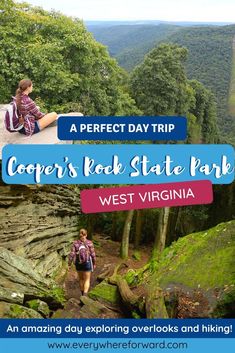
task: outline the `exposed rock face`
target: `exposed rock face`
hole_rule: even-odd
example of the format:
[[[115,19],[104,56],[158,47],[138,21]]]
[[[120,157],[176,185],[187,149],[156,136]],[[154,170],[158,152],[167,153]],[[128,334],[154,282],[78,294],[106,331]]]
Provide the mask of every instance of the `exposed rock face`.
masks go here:
[[[55,318],[65,318],[69,319],[92,318],[96,319],[99,318],[124,318],[125,316],[122,311],[120,307],[113,304],[107,301],[105,301],[101,298],[91,299],[89,293],[89,296],[81,296],[79,301],[74,298],[70,298],[65,305],[63,309],[60,309],[55,312],[52,317]]]
[[[79,193],[74,187],[48,185],[42,186],[38,185],[34,186],[20,185],[5,185],[1,182],[0,190],[0,301],[22,305],[27,300],[35,298],[39,298],[46,302],[51,306],[58,306],[63,300],[63,295],[62,291],[56,284],[52,278],[62,268],[63,262],[62,258],[67,256],[72,243],[78,232],[78,216],[80,212]],[[32,315],[31,308],[25,311],[16,309],[13,314],[20,313],[24,316],[26,312]],[[2,314],[5,315],[11,308],[5,306]]]
[[[0,206],[1,210],[0,219],[0,246],[4,247],[23,257],[35,260],[38,266],[38,260],[43,260],[52,254],[58,253],[61,255],[66,255],[70,247],[71,243],[77,234],[78,224],[78,215],[80,211],[79,200],[79,194],[75,190],[68,186],[55,186],[51,185],[39,186],[9,185],[0,185]],[[53,267],[56,264],[60,265],[58,258],[54,255]]]
[[[42,260],[41,257],[39,260],[34,262],[34,266],[39,274],[40,274],[44,277],[49,276],[49,277],[53,277],[56,273],[58,269],[59,269],[63,266],[63,262],[62,257],[57,253],[59,252],[52,252],[54,253],[50,253],[48,256],[44,256]]]
[[[14,290],[7,289],[1,286],[0,287],[0,301],[5,301],[10,303],[14,303],[23,304],[24,296],[25,295],[21,292]]]
[[[46,294],[49,288],[50,284],[49,279],[45,279],[36,272],[32,267],[32,262],[22,257],[16,255],[11,251],[4,248],[0,248],[0,276],[1,284],[4,288],[8,288],[14,291],[20,292],[29,295],[40,295]]]

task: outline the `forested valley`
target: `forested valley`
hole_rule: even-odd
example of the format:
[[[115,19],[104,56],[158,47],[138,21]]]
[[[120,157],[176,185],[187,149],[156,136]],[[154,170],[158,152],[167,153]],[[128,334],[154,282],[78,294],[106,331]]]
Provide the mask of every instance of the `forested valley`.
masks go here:
[[[166,43],[174,43],[188,49],[188,58],[185,63],[185,67],[188,78],[198,80],[214,93],[217,106],[217,113],[218,125],[221,132],[221,138],[224,143],[229,141],[234,145],[235,127],[234,102],[234,49],[235,25],[215,26],[204,25],[202,26],[197,25],[188,27],[171,24],[147,25],[127,25],[107,27],[102,27],[102,23],[98,26],[87,26],[91,31],[97,40],[107,46],[111,55],[116,58],[121,67],[131,71],[142,62],[146,54],[156,46],[163,42]]]

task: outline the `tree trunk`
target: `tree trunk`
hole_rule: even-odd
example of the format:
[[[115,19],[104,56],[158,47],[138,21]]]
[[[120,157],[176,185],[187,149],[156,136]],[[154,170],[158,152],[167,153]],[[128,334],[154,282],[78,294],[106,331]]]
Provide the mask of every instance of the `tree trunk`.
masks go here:
[[[95,229],[95,227],[97,220],[97,214],[87,214],[86,217],[87,224],[86,228],[87,228],[88,237],[91,241],[92,240]],[[95,184],[90,184],[89,187],[89,189],[95,189],[100,188],[100,186]]]
[[[128,258],[129,241],[130,231],[132,223],[134,212],[134,210],[129,210],[127,213],[127,214],[124,227],[122,238],[121,249],[121,258],[125,259]]]
[[[175,208],[171,208],[171,211],[169,217],[168,226],[166,243],[166,247],[170,245],[172,242],[177,240],[179,236],[176,231],[176,225],[177,225],[180,208],[181,207],[173,207]]]
[[[95,214],[88,214],[87,217],[87,229],[88,237],[91,241],[93,236],[94,230],[95,220],[96,216]]]
[[[167,232],[168,223],[169,219],[170,209],[169,207],[166,207],[161,209],[159,214],[157,231],[154,244],[153,254],[153,258],[154,258],[158,259],[160,254],[161,254],[165,247]]]
[[[138,249],[140,244],[141,238],[143,218],[142,216],[143,216],[142,210],[137,210],[136,221],[136,229],[134,241],[134,248],[137,249]]]
[[[118,275],[114,277],[113,276],[109,278],[109,283],[117,285],[117,286],[123,302],[124,304],[130,311],[135,309],[139,309],[139,305],[140,301],[139,297],[132,292],[128,285],[127,281],[119,275]]]
[[[132,312],[137,310],[137,312],[144,314],[145,312],[145,303],[144,298],[140,296],[140,297],[133,293],[128,284],[126,280],[120,275],[117,273],[124,267],[129,267],[124,263],[119,263],[115,268],[113,273],[111,277],[108,278],[108,283],[113,284],[117,286],[123,303],[128,310],[132,313]]]
[[[113,212],[112,215],[112,225],[111,234],[111,238],[113,241],[117,241],[118,240],[117,237],[117,212]]]

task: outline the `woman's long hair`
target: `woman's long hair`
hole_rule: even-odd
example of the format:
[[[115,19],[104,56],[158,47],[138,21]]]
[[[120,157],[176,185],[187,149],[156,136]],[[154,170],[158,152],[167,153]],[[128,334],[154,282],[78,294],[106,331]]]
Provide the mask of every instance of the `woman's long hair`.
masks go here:
[[[87,230],[83,228],[81,229],[80,229],[79,233],[82,233],[82,235],[86,235],[87,237]]]
[[[24,79],[20,81],[17,89],[16,92],[15,96],[16,100],[16,104],[19,111],[20,111],[21,107],[21,100],[23,92],[28,88],[32,86],[32,81],[29,79]]]

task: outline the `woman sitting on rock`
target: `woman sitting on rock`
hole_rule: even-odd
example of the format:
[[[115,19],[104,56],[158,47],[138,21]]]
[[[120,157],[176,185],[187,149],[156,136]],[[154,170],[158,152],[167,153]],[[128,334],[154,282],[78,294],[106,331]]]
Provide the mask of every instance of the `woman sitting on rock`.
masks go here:
[[[78,272],[79,278],[79,285],[82,295],[87,295],[90,287],[91,273],[96,267],[96,257],[94,247],[92,241],[87,239],[87,230],[83,229],[80,229],[79,234],[79,240],[76,240],[73,244],[71,251],[69,255],[69,269],[73,261],[75,265]]]
[[[22,79],[19,83],[15,98],[16,103],[18,112],[20,117],[20,122],[23,126],[21,130],[18,131],[21,133],[30,136],[39,132],[46,127],[56,120],[58,116],[57,113],[53,112],[48,114],[43,114],[38,108],[33,100],[28,96],[33,90],[33,85],[31,80],[27,79]]]

